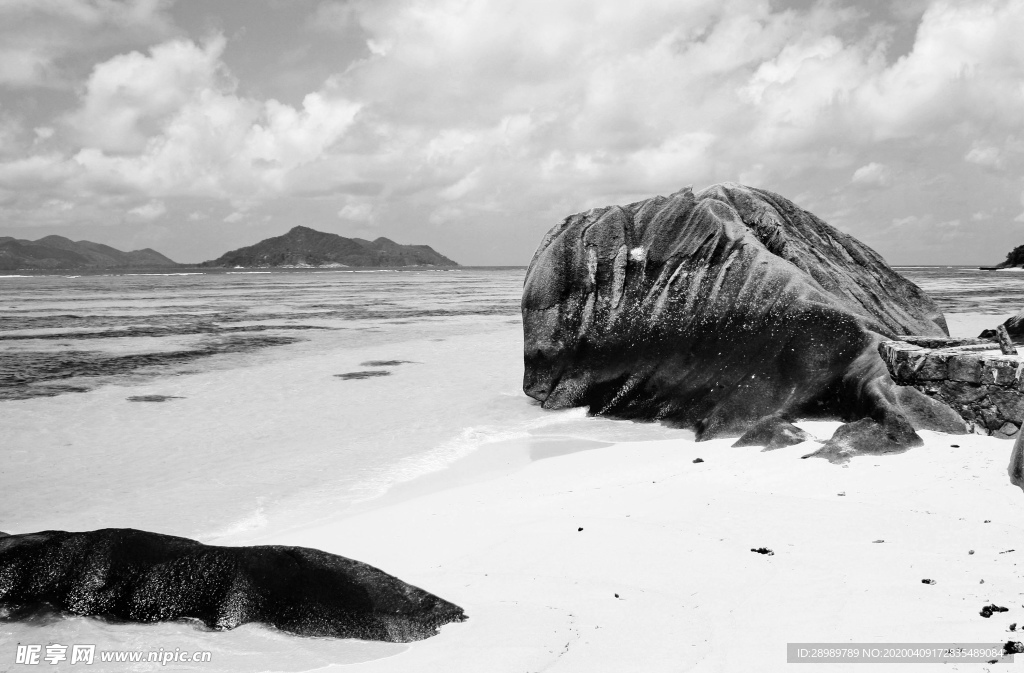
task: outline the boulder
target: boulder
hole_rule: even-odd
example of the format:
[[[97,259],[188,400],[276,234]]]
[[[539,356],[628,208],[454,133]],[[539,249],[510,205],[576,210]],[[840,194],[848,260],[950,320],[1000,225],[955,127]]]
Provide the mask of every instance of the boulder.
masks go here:
[[[1019,432],[1016,437],[1015,443],[1011,453],[1010,461],[1008,465],[1008,473],[1011,483],[1024,490],[1024,432]]]
[[[131,529],[105,529],[87,532],[48,531],[0,537],[0,603],[14,619],[48,610],[134,622],[197,620],[213,629],[229,629],[254,621],[298,635],[408,642],[435,635],[439,626],[466,618],[461,608],[366,564],[311,548],[278,546],[227,547],[205,545],[193,540]]]
[[[905,405],[876,349],[881,339],[905,334],[947,336],[946,322],[936,304],[918,287],[891,269],[876,252],[782,197],[768,191],[727,183],[694,193],[690,188],[627,205],[599,208],[568,217],[545,236],[528,269],[522,303],[524,327],[524,391],[548,409],[587,406],[592,414],[663,422],[696,430],[698,440],[742,434],[761,418],[835,417],[850,421],[869,418],[886,428],[885,435],[919,443],[914,427],[964,432],[958,417],[923,395]]]
[[[763,446],[765,451],[787,447],[807,441],[812,441],[814,437],[781,417],[773,415],[763,418],[750,427],[732,446],[736,447],[755,446]]]
[[[1015,315],[1009,318],[1001,324],[1005,328],[1008,335],[1013,338],[1020,339],[1024,339],[1024,309]],[[979,338],[991,339],[996,337],[998,333],[998,326],[997,328],[983,330]]]

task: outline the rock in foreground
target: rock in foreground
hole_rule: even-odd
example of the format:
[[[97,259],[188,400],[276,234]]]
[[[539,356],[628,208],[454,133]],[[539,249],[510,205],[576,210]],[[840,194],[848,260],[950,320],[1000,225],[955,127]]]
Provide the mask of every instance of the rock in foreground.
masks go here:
[[[141,622],[195,619],[214,629],[230,629],[249,622],[266,624],[297,635],[407,642],[433,636],[441,625],[466,619],[462,609],[366,564],[310,548],[277,546],[231,547],[208,546],[189,539],[130,529],[105,529],[88,532],[49,531],[0,537],[0,601],[15,618],[49,608],[72,614]]]
[[[840,457],[859,444],[855,435],[895,437],[909,446],[921,442],[913,428],[963,432],[963,424],[953,411],[919,393],[898,393],[876,349],[881,338],[907,334],[946,336],[946,322],[936,305],[918,287],[892,270],[875,252],[777,194],[726,183],[695,193],[690,189],[628,205],[601,208],[568,217],[547,234],[528,269],[522,304],[525,335],[524,391],[550,409],[586,406],[595,414],[634,419],[658,420],[696,429],[698,439],[742,434],[767,415],[782,419],[829,416],[851,421],[867,418],[872,422],[849,429],[831,455]]]

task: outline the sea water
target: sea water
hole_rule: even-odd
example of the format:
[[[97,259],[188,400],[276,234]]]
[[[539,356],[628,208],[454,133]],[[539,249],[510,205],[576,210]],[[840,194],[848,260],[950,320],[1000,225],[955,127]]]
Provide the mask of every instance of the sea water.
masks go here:
[[[535,460],[571,448],[617,441],[691,436],[687,431],[586,417],[583,410],[546,412],[522,393],[522,331],[519,306],[524,268],[458,270],[211,272],[0,276],[0,421],[3,427],[0,469],[0,530],[17,533],[48,529],[85,530],[106,527],[133,527],[223,544],[271,543],[278,532],[355,512],[453,465],[465,464],[521,440],[533,440]],[[228,634],[212,634],[184,624],[116,625],[73,617],[35,625],[0,623],[0,671],[12,662],[14,642],[95,642],[108,649],[212,650],[216,653],[214,664],[197,664],[190,670],[309,670],[325,664],[389,656],[407,646],[294,638],[251,624]],[[928,291],[947,314],[953,332],[969,337],[980,323],[995,325],[1024,306],[1024,275],[959,267],[907,267],[898,269]]]

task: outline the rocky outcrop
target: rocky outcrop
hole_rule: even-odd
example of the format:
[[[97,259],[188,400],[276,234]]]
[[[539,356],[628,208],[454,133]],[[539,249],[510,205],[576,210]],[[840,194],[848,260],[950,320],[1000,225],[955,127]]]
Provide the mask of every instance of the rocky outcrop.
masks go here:
[[[732,446],[734,447],[761,446],[767,451],[794,445],[813,440],[813,436],[782,418],[778,416],[767,416],[757,422],[740,437]]]
[[[307,227],[296,226],[283,235],[263,240],[256,244],[228,252],[215,260],[204,262],[199,266],[216,267],[276,267],[280,266],[305,267],[337,266],[356,267],[389,267],[422,266],[455,267],[457,263],[438,253],[426,245],[401,245],[383,237],[372,241],[356,238],[346,238],[335,234],[317,231]]]
[[[169,267],[178,266],[176,262],[149,248],[127,252],[122,251],[109,246],[88,241],[73,241],[64,237],[53,235],[33,241],[0,236],[0,270],[61,269]]]
[[[1024,416],[1024,369],[1020,355],[1003,355],[997,343],[985,339],[919,338],[910,336],[880,344],[880,353],[894,381],[903,386],[911,387],[943,403],[958,413],[970,431],[1006,439],[1016,436]]]
[[[876,350],[880,339],[906,334],[947,335],[945,320],[936,305],[921,289],[889,268],[875,252],[774,192],[725,183],[694,193],[691,189],[627,205],[596,209],[566,218],[546,235],[527,272],[522,304],[525,335],[524,391],[548,409],[588,406],[591,413],[622,418],[656,420],[696,429],[698,439],[743,434],[763,417],[831,416],[853,421],[865,418],[878,427],[862,424],[853,430],[873,435],[879,432],[908,446],[920,441],[913,428],[963,431],[957,415],[918,392],[899,393]]]
[[[1002,324],[1006,329],[1009,336],[1018,339],[1024,339],[1024,309],[1022,311],[1003,322]],[[988,339],[995,339],[997,336],[997,329],[985,329],[979,336],[979,338]]]
[[[278,546],[230,547],[208,546],[192,540],[131,529],[106,529],[88,532],[49,531],[0,537],[0,602],[15,618],[48,609],[74,614],[137,622],[198,620],[212,629],[230,629],[249,622],[263,623],[297,635],[405,642],[428,638],[443,624],[466,619],[461,608],[363,563],[310,548]]]

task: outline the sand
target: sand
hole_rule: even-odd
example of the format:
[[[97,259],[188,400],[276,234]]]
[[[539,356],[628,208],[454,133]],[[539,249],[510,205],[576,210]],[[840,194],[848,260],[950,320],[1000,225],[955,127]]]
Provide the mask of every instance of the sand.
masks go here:
[[[810,443],[770,452],[729,446],[730,441],[663,440],[592,447],[530,461],[507,461],[508,444],[499,451],[510,466],[481,474],[477,481],[389,502],[331,523],[276,536],[275,543],[313,546],[369,562],[463,606],[471,619],[444,627],[438,637],[410,645],[399,654],[345,668],[362,671],[766,671],[786,669],[787,642],[1006,642],[1011,622],[1024,623],[1024,593],[1016,575],[1024,550],[1020,512],[1024,496],[1005,476],[1011,441],[975,436],[952,436],[925,432],[926,446],[897,456],[856,458],[844,467],[801,457],[817,445]],[[819,438],[827,438],[838,423],[812,422],[798,424]],[[992,602],[1010,609],[986,619],[978,611]],[[977,670],[979,664],[959,664],[951,670]],[[771,548],[773,556],[750,552],[759,547]],[[550,449],[560,439],[538,437]],[[531,442],[523,441],[519,450],[528,457]],[[566,439],[566,450],[582,448]]]
[[[470,620],[443,627],[439,636],[407,645],[356,643],[340,657],[332,643],[287,638],[251,625],[230,633],[208,634],[173,625],[154,626],[146,646],[201,642],[216,653],[220,665],[197,670],[297,670],[380,672],[675,671],[787,671],[786,648],[790,642],[951,643],[1001,643],[1024,638],[1009,630],[1012,623],[1024,624],[1024,590],[1018,580],[1018,564],[1024,556],[1024,493],[1010,484],[1005,471],[1013,442],[996,438],[920,432],[927,445],[899,455],[854,458],[846,467],[800,457],[820,446],[812,442],[766,453],[757,447],[731,448],[729,439],[696,443],[688,432],[660,438],[656,426],[621,423],[622,430],[597,432],[602,442],[578,429],[612,421],[580,418],[568,424],[533,425],[526,436],[488,443],[441,471],[401,484],[382,496],[300,527],[274,524],[239,530],[217,543],[291,544],[315,547],[370,563],[464,607]],[[90,642],[121,632],[142,639],[140,627],[115,629],[78,618],[49,628],[53,637]],[[970,333],[994,316],[952,318],[953,334]],[[839,422],[798,422],[819,441],[829,438]],[[407,354],[393,348],[360,354],[353,362]],[[987,664],[942,665],[941,670],[987,670]],[[991,603],[1009,608],[986,619],[978,611]],[[198,395],[190,390],[187,398],[151,406],[170,410]],[[849,665],[814,665],[795,670],[849,670]],[[902,670],[911,665],[875,665],[870,670]],[[940,665],[913,664],[912,671],[938,670]],[[751,552],[764,546],[772,555]]]
[[[787,669],[786,643],[1000,643],[1024,638],[1009,629],[1012,623],[1024,624],[1024,589],[1018,579],[1018,564],[1024,556],[1024,493],[1009,483],[1006,472],[1012,441],[987,437],[921,432],[926,445],[900,455],[856,457],[844,467],[801,457],[819,446],[812,442],[765,453],[757,447],[731,448],[732,440],[695,441],[687,439],[608,443],[548,435],[539,429],[529,439],[491,444],[447,470],[413,482],[336,521],[274,535],[274,543],[313,546],[369,562],[461,605],[471,618],[396,654],[335,670],[382,671],[771,671]],[[972,333],[993,316],[950,316],[953,335]],[[839,422],[798,422],[819,441],[829,438]],[[911,670],[985,670],[987,664],[913,664]],[[848,664],[814,664],[797,670],[848,670]],[[991,603],[1009,608],[986,619],[978,613]],[[901,670],[911,664],[874,664],[872,670]],[[772,555],[751,552],[764,546]]]

